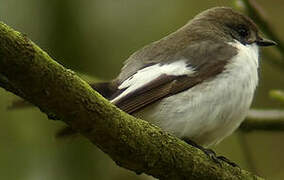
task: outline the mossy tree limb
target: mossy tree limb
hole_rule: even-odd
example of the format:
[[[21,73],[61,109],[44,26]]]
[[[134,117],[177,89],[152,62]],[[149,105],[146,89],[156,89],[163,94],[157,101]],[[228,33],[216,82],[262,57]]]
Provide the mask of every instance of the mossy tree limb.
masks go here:
[[[79,132],[111,157],[118,165],[138,173],[145,173],[161,179],[256,179],[260,178],[246,171],[234,168],[222,162],[217,164],[211,160],[200,150],[190,146],[177,138],[166,133],[157,127],[151,125],[145,121],[137,119],[123,112],[117,108],[92,89],[88,84],[72,72],[56,62],[25,36],[0,22],[0,77],[0,83],[2,87],[24,98],[39,108],[51,118],[56,117],[72,127]]]

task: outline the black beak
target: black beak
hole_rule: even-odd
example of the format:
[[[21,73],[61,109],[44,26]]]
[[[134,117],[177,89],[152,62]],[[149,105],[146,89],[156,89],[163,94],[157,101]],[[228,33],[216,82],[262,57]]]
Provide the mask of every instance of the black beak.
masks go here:
[[[277,45],[277,43],[271,40],[262,38],[260,38],[256,41],[257,45],[262,46],[272,46]]]

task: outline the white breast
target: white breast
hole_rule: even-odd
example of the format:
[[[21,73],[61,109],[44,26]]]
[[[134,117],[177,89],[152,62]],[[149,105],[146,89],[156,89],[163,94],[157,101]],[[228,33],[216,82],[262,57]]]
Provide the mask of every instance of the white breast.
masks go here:
[[[157,125],[181,138],[184,137],[190,138],[200,145],[207,146],[212,145],[217,143],[230,134],[237,128],[244,119],[250,107],[258,81],[258,47],[256,44],[248,45],[244,45],[238,42],[229,44],[238,48],[239,50],[237,55],[226,65],[223,73],[215,77],[215,78],[202,83],[188,90],[166,98],[136,113],[136,115]]]

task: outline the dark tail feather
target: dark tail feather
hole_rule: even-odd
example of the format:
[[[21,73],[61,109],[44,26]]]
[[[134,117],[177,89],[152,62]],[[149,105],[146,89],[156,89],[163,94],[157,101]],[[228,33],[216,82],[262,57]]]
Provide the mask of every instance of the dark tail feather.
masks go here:
[[[110,99],[111,96],[117,91],[117,87],[116,87],[114,82],[101,82],[99,83],[94,83],[90,84],[91,87],[98,92],[103,96],[108,99]]]

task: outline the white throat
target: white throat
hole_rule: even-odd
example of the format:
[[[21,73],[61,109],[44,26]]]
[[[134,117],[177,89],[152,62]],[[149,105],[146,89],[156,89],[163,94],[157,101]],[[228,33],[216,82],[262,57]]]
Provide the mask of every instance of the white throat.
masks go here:
[[[238,54],[234,57],[235,59],[237,58],[239,59],[238,62],[234,62],[233,60],[233,63],[239,63],[239,64],[243,63],[248,65],[249,66],[255,66],[257,69],[259,65],[259,48],[257,44],[255,43],[248,45],[244,45],[238,41],[236,39],[235,42],[229,43],[227,43],[237,48],[238,50]],[[249,61],[246,61],[247,60]]]

